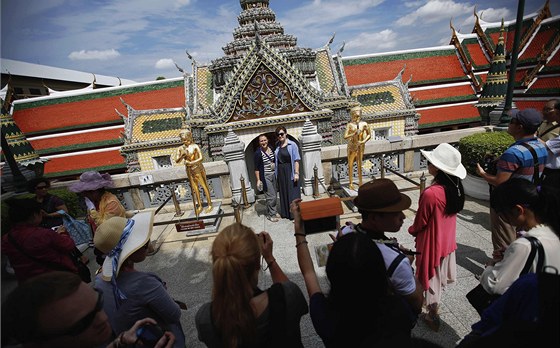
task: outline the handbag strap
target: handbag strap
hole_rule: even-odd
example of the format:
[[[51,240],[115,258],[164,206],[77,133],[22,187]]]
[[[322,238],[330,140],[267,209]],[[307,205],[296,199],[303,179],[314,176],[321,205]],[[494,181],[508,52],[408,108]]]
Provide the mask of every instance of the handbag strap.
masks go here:
[[[538,250],[537,268],[535,273],[537,273],[543,270],[545,256],[544,249],[541,243],[537,238],[530,236],[525,237],[531,244],[531,250],[527,260],[524,267],[519,275],[523,275],[528,273],[534,261],[536,255]]]
[[[74,270],[72,270],[59,264],[46,260],[42,260],[35,257],[26,253],[22,246],[18,243],[12,235],[11,233],[8,233],[8,238],[11,244],[15,247],[25,256],[35,262],[45,266],[54,270],[63,271],[69,271],[74,272]]]
[[[560,124],[555,124],[557,125],[554,125],[545,130],[543,133],[539,134],[538,133],[538,137],[541,137],[547,134],[555,129],[559,128],[560,126]]]
[[[539,162],[538,157],[535,150],[532,146],[525,142],[518,144],[523,146],[529,150],[533,158],[533,177],[532,182],[536,185],[540,184],[539,183]]]

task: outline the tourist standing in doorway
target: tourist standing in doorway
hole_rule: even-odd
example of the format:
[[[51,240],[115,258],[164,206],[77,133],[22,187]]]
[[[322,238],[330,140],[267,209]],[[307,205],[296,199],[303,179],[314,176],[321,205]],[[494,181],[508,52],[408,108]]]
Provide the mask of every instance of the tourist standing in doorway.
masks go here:
[[[441,294],[447,284],[455,282],[457,273],[455,252],[457,248],[456,237],[456,214],[463,209],[465,198],[461,179],[466,178],[466,171],[461,162],[461,153],[447,143],[442,143],[432,151],[420,151],[428,161],[428,171],[434,178],[432,185],[421,193],[418,209],[413,225],[408,229],[409,233],[415,237],[416,249],[419,253],[416,258],[416,275],[425,292],[425,301],[428,313],[422,317],[430,329],[438,332],[440,325],[440,319],[438,313],[438,305],[441,299]]]
[[[300,170],[300,161],[301,159],[298,146],[292,141],[288,139],[286,128],[282,126],[276,127],[276,133],[278,140],[274,155],[275,155],[275,173],[278,183],[278,188],[280,199],[280,217],[294,220],[290,210],[290,205],[293,200],[301,197],[299,178]]]
[[[256,150],[254,158],[255,166],[255,174],[257,182],[257,187],[259,191],[263,191],[265,195],[267,212],[266,213],[267,219],[273,222],[277,222],[280,216],[277,212],[277,185],[275,173],[275,155],[273,150],[268,145],[268,139],[266,135],[262,134],[259,137],[259,148]]]

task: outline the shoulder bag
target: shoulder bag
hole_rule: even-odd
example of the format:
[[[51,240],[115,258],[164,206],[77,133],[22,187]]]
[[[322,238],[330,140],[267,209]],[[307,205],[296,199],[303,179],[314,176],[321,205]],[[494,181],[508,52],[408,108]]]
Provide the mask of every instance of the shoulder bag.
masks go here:
[[[502,295],[490,294],[483,288],[482,284],[479,284],[465,295],[469,302],[477,311],[480,314],[498,298]],[[531,250],[525,265],[520,274],[520,276],[528,273],[533,263],[538,250],[537,272],[540,272],[543,268],[545,255],[543,246],[537,238],[530,236],[524,238],[526,238],[531,242]]]

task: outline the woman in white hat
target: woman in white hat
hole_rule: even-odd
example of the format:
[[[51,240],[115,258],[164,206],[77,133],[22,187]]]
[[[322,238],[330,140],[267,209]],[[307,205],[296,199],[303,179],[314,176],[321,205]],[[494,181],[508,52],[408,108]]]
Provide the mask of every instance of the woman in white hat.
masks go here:
[[[157,275],[136,270],[134,264],[144,261],[151,246],[150,239],[153,223],[153,212],[140,212],[130,219],[119,217],[111,217],[99,226],[94,237],[94,246],[106,255],[101,273],[96,276],[94,287],[103,291],[105,298],[104,309],[114,330],[117,335],[132,326],[137,320],[148,317],[155,319],[164,329],[172,332],[176,339],[174,347],[185,347],[185,338],[181,325],[181,308],[168,293],[165,284]]]
[[[442,143],[432,151],[420,151],[428,161],[428,171],[434,178],[432,185],[425,189],[420,196],[418,210],[413,224],[409,229],[409,233],[415,237],[416,249],[420,253],[416,258],[416,275],[425,292],[425,301],[428,313],[421,316],[430,329],[438,332],[440,324],[438,309],[442,292],[447,284],[452,283],[456,280],[456,265],[455,252],[457,248],[456,239],[456,215],[464,206],[464,192],[461,180],[466,177],[466,171],[461,162],[461,155],[458,150],[446,143]]]

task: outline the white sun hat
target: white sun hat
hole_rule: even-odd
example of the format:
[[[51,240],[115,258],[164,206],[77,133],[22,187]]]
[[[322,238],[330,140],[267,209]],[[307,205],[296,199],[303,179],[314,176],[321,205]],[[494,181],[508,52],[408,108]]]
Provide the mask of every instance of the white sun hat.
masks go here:
[[[122,217],[112,217],[99,225],[95,232],[94,239],[94,246],[106,255],[102,268],[102,276],[104,280],[110,281],[114,273],[113,266],[113,259],[118,258],[117,267],[115,271],[115,277],[118,276],[121,266],[128,257],[148,243],[150,241],[153,225],[153,211],[139,212],[130,219]]]
[[[441,143],[432,151],[420,150],[423,156],[433,165],[440,170],[446,173],[457,177],[461,179],[465,179],[467,173],[465,168],[461,162],[461,156],[460,152],[448,143]]]

